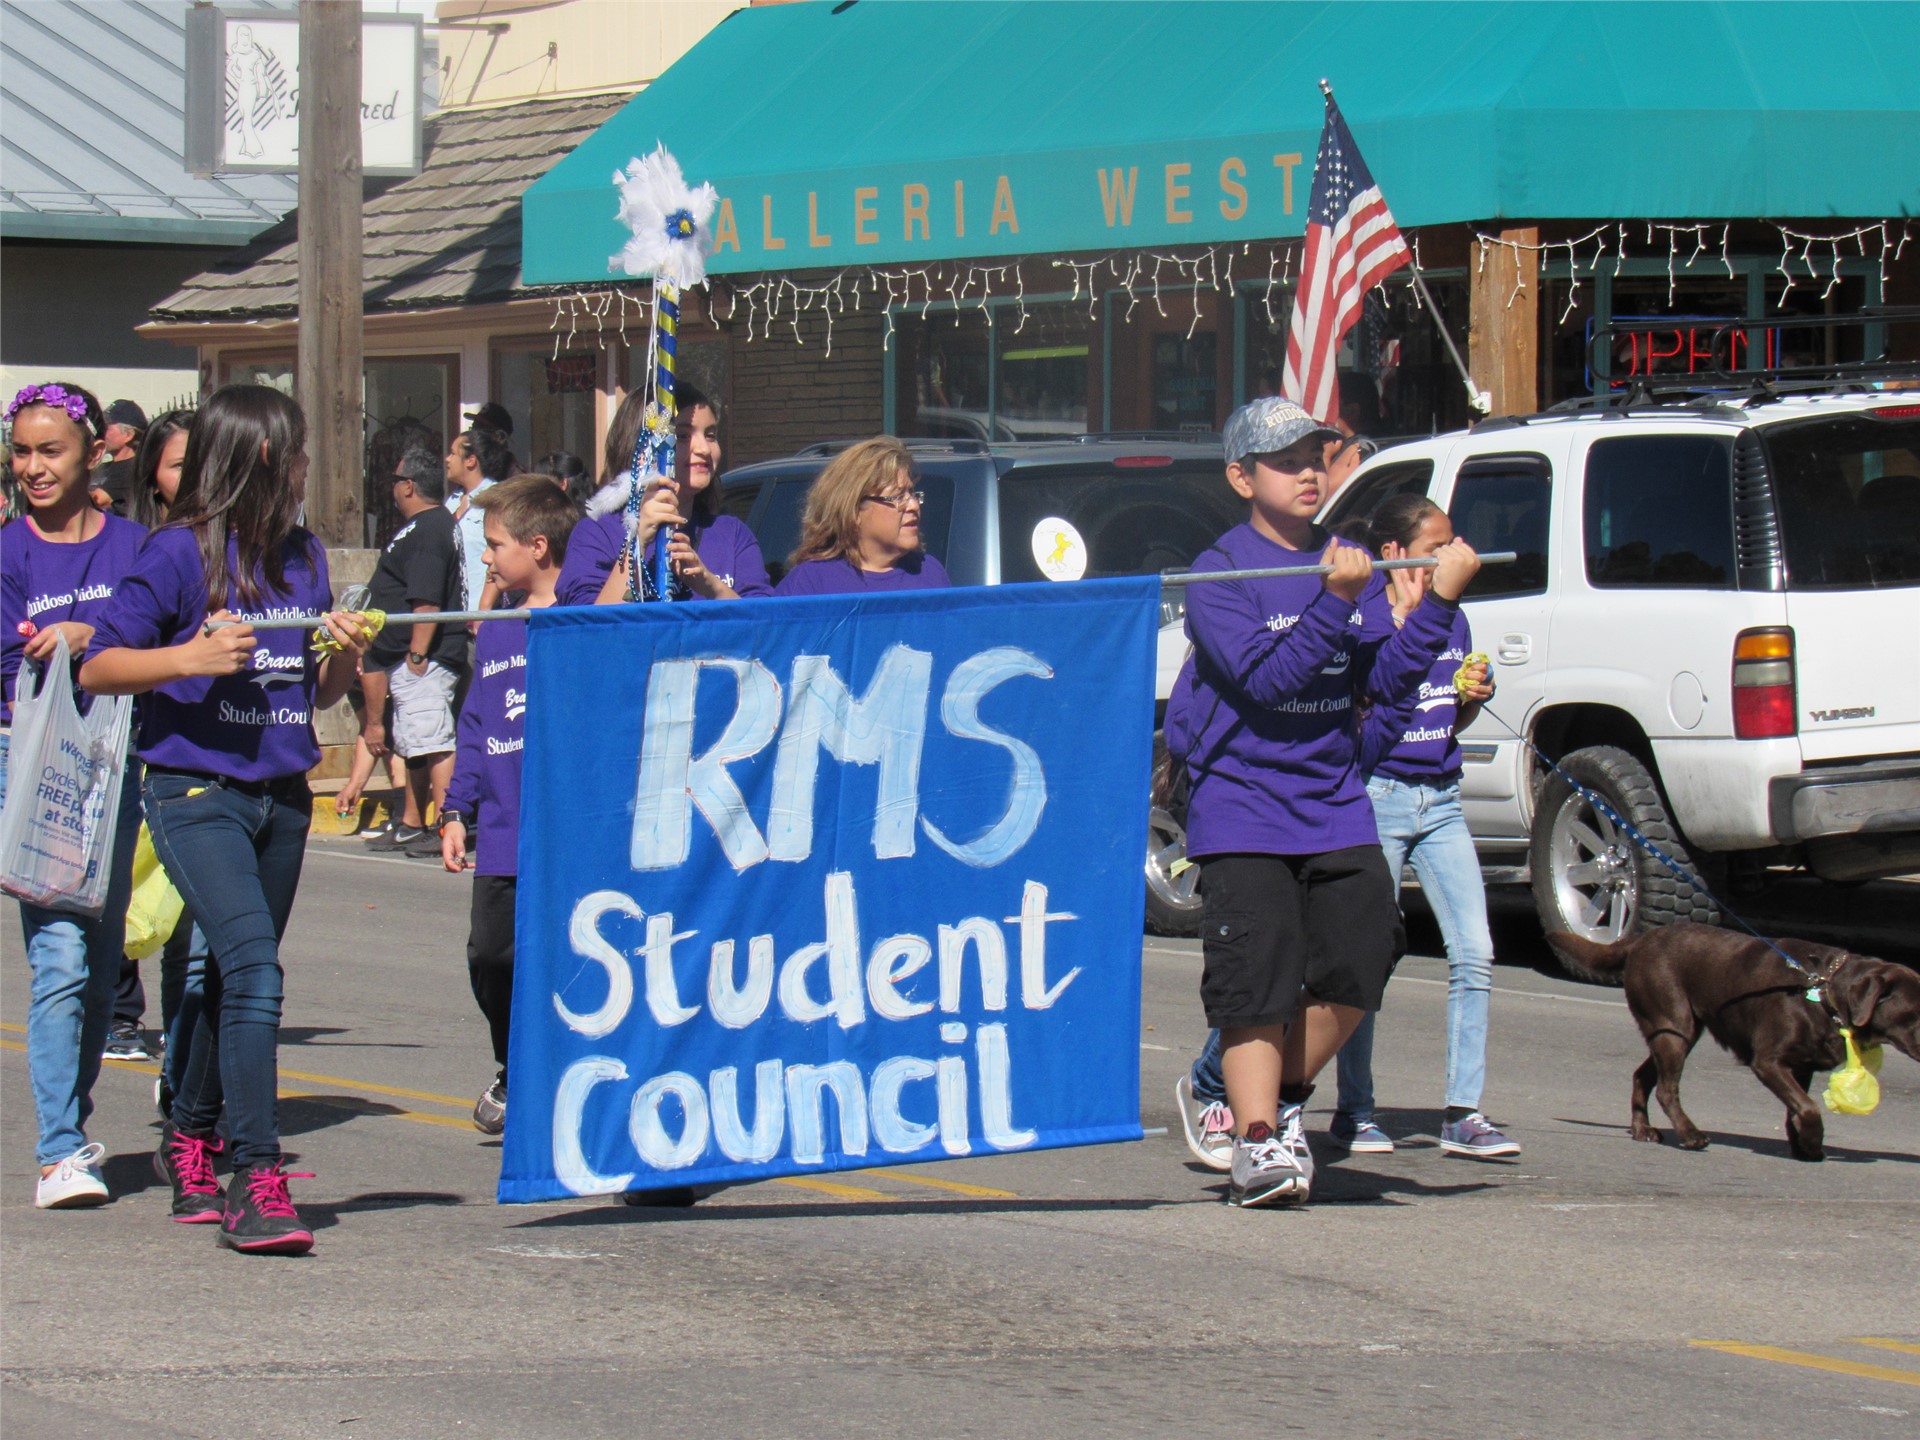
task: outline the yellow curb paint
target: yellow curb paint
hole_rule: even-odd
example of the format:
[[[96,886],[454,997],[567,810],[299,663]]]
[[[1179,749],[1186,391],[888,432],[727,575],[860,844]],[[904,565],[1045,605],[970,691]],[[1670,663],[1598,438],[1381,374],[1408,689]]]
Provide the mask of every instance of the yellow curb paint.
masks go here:
[[[1019,1199],[1015,1193],[1001,1190],[892,1170],[874,1170],[867,1172],[871,1175],[896,1181],[936,1188],[975,1198],[1002,1199]]]
[[[779,1177],[773,1182],[811,1190],[849,1200],[893,1200],[899,1198],[880,1191],[805,1177]]]
[[[1920,1386],[1920,1373],[1883,1366],[1865,1364],[1772,1346],[1733,1342],[1696,1340],[1688,1343],[1694,1346],[1742,1356],[1862,1378],[1916,1386]]]
[[[1920,1356],[1920,1345],[1884,1337],[1853,1337],[1845,1343],[1874,1347],[1905,1354]]]

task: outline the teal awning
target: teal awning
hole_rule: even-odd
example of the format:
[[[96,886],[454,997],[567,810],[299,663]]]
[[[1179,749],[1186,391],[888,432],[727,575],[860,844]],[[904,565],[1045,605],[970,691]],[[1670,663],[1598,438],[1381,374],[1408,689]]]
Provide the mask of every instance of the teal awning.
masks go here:
[[[614,171],[664,140],[692,181],[710,180],[723,196],[716,273],[1224,242],[1301,235],[1322,111],[1317,79],[1329,78],[1371,169],[1402,226],[1485,220],[1908,217],[1920,200],[1920,4],[1700,3],[1678,0],[1590,0],[1586,3],[1127,3],[965,0],[818,0],[737,11],[525,193],[522,272],[528,285],[600,281],[626,236],[615,217]]]

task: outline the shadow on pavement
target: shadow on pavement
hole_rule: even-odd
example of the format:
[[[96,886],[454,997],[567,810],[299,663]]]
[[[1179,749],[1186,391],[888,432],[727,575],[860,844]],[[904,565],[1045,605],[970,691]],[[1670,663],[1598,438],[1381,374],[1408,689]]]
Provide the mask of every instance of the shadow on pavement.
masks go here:
[[[290,1097],[282,1096],[279,1102],[279,1128],[283,1136],[304,1134],[344,1124],[357,1116],[390,1116],[404,1113],[400,1107],[354,1095],[313,1094]]]
[[[823,1219],[910,1215],[1071,1214],[1164,1209],[1200,1202],[1157,1198],[1091,1199],[952,1199],[729,1204],[711,1198],[691,1207],[626,1206],[615,1195],[593,1209],[537,1217],[511,1227],[517,1229],[559,1229],[616,1225],[752,1219]],[[856,1180],[859,1172],[847,1172]]]
[[[1702,1128],[1710,1143],[1706,1151],[1681,1153],[1709,1153],[1716,1148],[1739,1150],[1796,1164],[1817,1163],[1800,1161],[1793,1156],[1783,1134],[1777,1138],[1729,1134]],[[1920,1164],[1920,1156],[1911,1153],[1870,1150],[1838,1145],[1829,1140],[1824,1146],[1826,1163],[1864,1164],[1882,1161],[1913,1164]],[[1610,1132],[1622,1138],[1628,1138],[1626,1125],[1555,1116],[1557,1123],[1583,1129]],[[1681,1150],[1672,1138],[1672,1126],[1668,1124],[1657,1126],[1665,1136],[1661,1148]]]
[[[314,1202],[302,1199],[300,1203],[301,1216],[314,1231],[335,1227],[340,1217],[362,1213],[430,1207],[460,1206],[468,1203],[467,1197],[447,1192],[372,1192],[335,1203]]]
[[[350,1030],[344,1027],[320,1027],[284,1026],[278,1031],[281,1047],[298,1046],[313,1048],[350,1048],[417,1049],[422,1047],[414,1042],[328,1041],[319,1037],[349,1034]]]

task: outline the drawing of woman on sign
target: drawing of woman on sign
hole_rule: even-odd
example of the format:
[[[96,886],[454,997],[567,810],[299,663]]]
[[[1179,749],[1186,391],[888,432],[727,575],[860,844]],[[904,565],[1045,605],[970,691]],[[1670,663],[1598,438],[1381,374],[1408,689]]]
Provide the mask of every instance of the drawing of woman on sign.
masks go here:
[[[229,125],[237,118],[241,134],[240,153],[247,158],[258,158],[265,153],[256,119],[264,109],[271,118],[278,110],[270,90],[267,53],[256,43],[250,25],[239,25],[235,31],[234,45],[228,56],[227,75],[234,114],[230,114]]]

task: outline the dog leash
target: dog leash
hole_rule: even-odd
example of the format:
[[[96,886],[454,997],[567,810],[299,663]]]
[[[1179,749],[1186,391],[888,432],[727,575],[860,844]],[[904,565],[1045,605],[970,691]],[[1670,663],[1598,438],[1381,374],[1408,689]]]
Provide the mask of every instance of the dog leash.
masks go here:
[[[1806,997],[1815,1004],[1823,1003],[1823,993],[1830,977],[1811,970],[1788,954],[1741,916],[1706,884],[1697,873],[1682,865],[1645,836],[1599,793],[1581,783],[1525,736],[1517,731],[1489,707],[1483,707],[1483,711],[1538,758],[1615,825],[1633,842],[1663,865],[1692,890],[1712,902],[1724,914],[1811,982]]]

